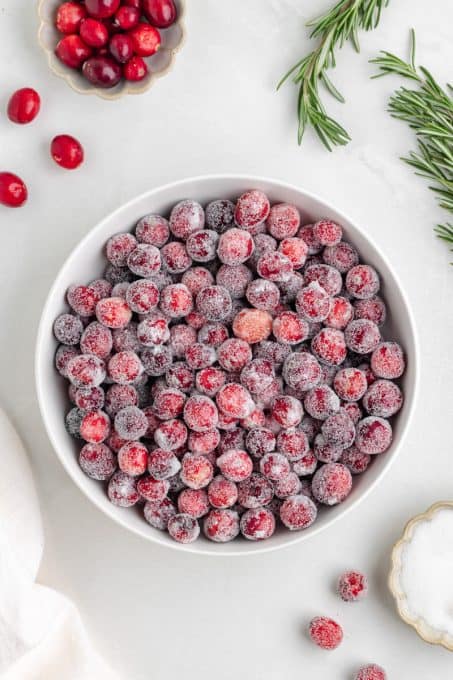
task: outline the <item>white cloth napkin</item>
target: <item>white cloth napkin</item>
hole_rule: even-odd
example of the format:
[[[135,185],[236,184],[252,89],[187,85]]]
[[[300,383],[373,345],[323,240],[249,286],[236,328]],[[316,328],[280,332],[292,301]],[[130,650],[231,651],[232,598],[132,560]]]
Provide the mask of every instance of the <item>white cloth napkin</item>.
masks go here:
[[[43,532],[39,505],[31,471],[22,442],[4,412],[0,408],[0,459],[1,463],[0,486],[0,677],[4,680],[119,680],[119,676],[111,670],[93,648],[74,604],[61,594],[35,582],[43,550]]]

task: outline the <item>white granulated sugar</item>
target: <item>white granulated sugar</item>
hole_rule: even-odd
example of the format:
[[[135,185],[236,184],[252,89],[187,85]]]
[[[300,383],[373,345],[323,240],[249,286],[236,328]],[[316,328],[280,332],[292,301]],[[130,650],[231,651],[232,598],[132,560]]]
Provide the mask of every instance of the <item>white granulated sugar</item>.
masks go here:
[[[430,521],[423,522],[416,526],[412,539],[403,552],[402,559],[401,585],[406,595],[409,609],[414,616],[423,618],[433,628],[453,635],[453,510],[444,509],[437,512]]]

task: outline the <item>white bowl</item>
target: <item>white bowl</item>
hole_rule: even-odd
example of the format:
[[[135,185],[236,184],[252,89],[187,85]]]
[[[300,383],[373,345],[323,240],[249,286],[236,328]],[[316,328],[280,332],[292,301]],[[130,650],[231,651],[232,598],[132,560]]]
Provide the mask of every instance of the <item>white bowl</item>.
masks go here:
[[[185,0],[174,0],[178,12],[177,19],[174,24],[167,29],[159,29],[162,41],[161,46],[157,53],[151,57],[146,59],[149,71],[146,77],[138,82],[127,81],[123,79],[113,88],[102,88],[96,87],[83,77],[81,71],[69,68],[59,60],[55,53],[56,44],[63,37],[55,27],[55,13],[62,0],[39,0],[38,5],[39,20],[38,41],[46,55],[49,66],[53,73],[66,81],[71,88],[81,94],[93,94],[108,100],[118,99],[125,94],[141,94],[150,88],[158,78],[168,73],[173,67],[176,55],[183,43],[185,35],[184,20]]]
[[[199,177],[169,184],[152,190],[132,200],[115,211],[89,232],[74,250],[62,267],[51,289],[43,311],[37,341],[35,368],[38,398],[43,418],[49,437],[60,460],[73,480],[92,502],[111,518],[142,537],[179,550],[215,555],[237,555],[270,551],[304,540],[321,531],[357,506],[379,482],[394,460],[401,445],[412,414],[416,397],[418,377],[418,352],[414,322],[407,301],[396,276],[379,248],[349,219],[321,199],[298,188],[278,181],[256,177],[227,175]],[[300,209],[304,223],[326,216],[343,224],[346,239],[351,241],[365,261],[376,267],[382,278],[382,294],[389,308],[388,320],[385,327],[385,337],[400,341],[407,355],[407,369],[402,380],[405,397],[404,407],[395,419],[393,444],[386,453],[376,456],[366,473],[355,478],[353,490],[345,502],[332,508],[323,508],[313,526],[301,532],[290,532],[281,528],[267,541],[254,543],[241,538],[226,544],[215,544],[202,537],[191,545],[182,545],[174,542],[168,535],[153,528],[146,522],[138,511],[116,507],[109,502],[103,485],[87,477],[76,462],[79,446],[65,431],[64,417],[69,407],[67,396],[67,383],[54,370],[54,356],[57,344],[52,333],[53,320],[66,309],[65,292],[70,284],[81,283],[98,278],[106,265],[102,248],[109,237],[119,232],[132,229],[140,217],[153,211],[166,215],[174,204],[184,198],[195,198],[203,204],[220,197],[235,199],[248,188],[258,188],[266,192],[272,202],[292,202]]]

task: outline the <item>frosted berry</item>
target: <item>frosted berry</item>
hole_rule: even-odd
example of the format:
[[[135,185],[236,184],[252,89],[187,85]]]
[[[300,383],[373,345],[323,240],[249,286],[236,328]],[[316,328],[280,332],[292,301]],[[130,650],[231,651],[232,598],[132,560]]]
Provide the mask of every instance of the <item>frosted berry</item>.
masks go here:
[[[329,365],[334,365],[338,366],[343,363],[346,357],[347,351],[346,347],[345,336],[342,331],[332,328],[323,328],[315,335],[311,343],[312,351],[319,360]]]
[[[305,285],[315,282],[318,282],[331,297],[339,294],[342,288],[342,283],[343,283],[341,275],[335,268],[325,264],[312,264],[304,270]]]
[[[341,575],[338,580],[337,586],[337,590],[340,596],[344,601],[353,602],[362,599],[367,594],[368,588],[368,581],[366,576],[360,572],[352,571],[348,571]]]
[[[220,321],[226,318],[230,312],[232,307],[231,296],[227,289],[222,286],[216,285],[204,287],[198,294],[196,298],[196,308],[204,317],[210,321]]]
[[[394,379],[400,377],[403,373],[405,369],[405,362],[403,350],[397,342],[381,342],[373,352],[371,359],[371,368],[373,372],[377,377],[389,379]]]
[[[185,485],[193,489],[200,489],[208,486],[213,477],[213,467],[209,460],[205,456],[188,453],[182,458],[181,469],[181,478]]]
[[[217,475],[210,483],[207,492],[209,502],[214,508],[225,509],[233,506],[237,502],[238,496],[238,489],[235,483],[221,475]]]
[[[186,243],[187,252],[192,259],[197,262],[209,262],[215,259],[218,240],[219,238],[217,232],[210,230],[200,230],[190,235],[187,240]]]
[[[208,513],[210,508],[206,491],[203,489],[183,489],[178,497],[177,503],[179,512],[185,514],[189,515],[195,519],[199,519]]]
[[[235,317],[233,321],[233,331],[235,336],[250,344],[254,344],[262,341],[268,338],[272,331],[272,318],[268,312],[262,310],[252,309],[242,309]]]
[[[307,338],[309,330],[307,322],[299,317],[296,313],[289,311],[285,311],[280,313],[274,318],[272,327],[274,336],[279,342],[291,344],[298,344]]]
[[[304,407],[307,413],[318,420],[324,420],[335,413],[340,408],[340,402],[338,397],[328,385],[320,385],[309,390],[305,396],[304,401]]]
[[[403,401],[403,396],[399,386],[390,381],[381,379],[374,382],[368,389],[363,399],[363,405],[365,409],[370,415],[385,418],[389,418],[395,414],[401,409]]]
[[[342,451],[339,461],[349,469],[352,474],[361,474],[367,469],[371,461],[371,456],[360,451],[354,445],[349,448]]]
[[[278,250],[290,260],[294,269],[300,269],[304,264],[307,258],[308,248],[307,244],[301,238],[295,237],[290,238],[285,238],[281,241]]]
[[[88,354],[81,354],[73,357],[68,363],[66,367],[66,373],[71,383],[77,387],[92,387],[100,385],[104,380],[106,375],[104,362],[96,356]]]
[[[336,329],[343,330],[354,317],[354,310],[349,300],[341,296],[331,298],[330,310],[328,315],[324,321],[325,325]]]
[[[387,676],[383,668],[375,664],[369,664],[371,665],[362,666],[357,673],[354,678],[354,680],[386,680]]]
[[[154,433],[154,439],[157,445],[162,449],[169,451],[175,451],[181,448],[186,443],[188,435],[187,429],[185,425],[181,420],[175,419],[171,419],[159,424]]]
[[[371,455],[383,453],[389,448],[392,440],[392,429],[390,423],[386,420],[382,418],[374,416],[368,416],[362,420],[357,424],[356,447],[363,453]]]
[[[212,274],[208,269],[201,267],[193,267],[184,272],[181,281],[190,291],[195,298],[202,289],[213,284],[214,282],[214,278]]]
[[[358,319],[350,322],[345,330],[345,341],[348,349],[359,354],[366,354],[375,350],[381,340],[381,335],[378,326],[372,321],[365,319]]]
[[[140,219],[135,228],[135,235],[138,241],[142,243],[146,243],[154,246],[160,248],[169,240],[170,232],[168,220],[161,216],[156,214],[149,214]]]
[[[315,255],[323,249],[322,245],[314,233],[313,224],[308,224],[300,227],[297,234],[298,237],[303,239],[307,245],[309,255]]]
[[[60,342],[66,345],[77,345],[80,341],[83,331],[83,324],[79,318],[71,314],[62,314],[55,320],[53,328],[56,339]]]
[[[172,363],[172,353],[170,348],[165,345],[155,345],[145,349],[141,352],[140,356],[145,372],[149,375],[155,377],[164,375],[169,367]]]
[[[280,425],[285,428],[291,428],[296,426],[301,422],[303,414],[303,409],[300,401],[294,397],[281,395],[273,400],[271,413],[274,420]]]
[[[216,281],[217,285],[222,286],[227,289],[232,298],[240,298],[244,297],[247,288],[253,277],[252,273],[246,265],[242,264],[234,266],[223,264],[219,269],[216,275]]]
[[[218,419],[218,413],[217,408],[213,401],[208,397],[203,395],[193,395],[187,400],[184,407],[184,419],[189,429],[199,432],[205,432],[217,426]]]
[[[338,412],[328,417],[323,423],[321,427],[321,431],[326,443],[344,449],[348,448],[353,444],[355,437],[355,428],[352,420],[346,412]]]
[[[301,289],[296,296],[296,310],[305,320],[312,322],[317,322],[325,320],[329,314],[331,307],[331,299],[329,295],[319,283],[316,281]]]
[[[346,289],[353,297],[361,299],[368,299],[374,297],[379,290],[380,284],[377,272],[369,265],[360,264],[349,270],[346,276]]]
[[[119,411],[127,406],[138,406],[138,394],[136,389],[131,385],[118,385],[114,384],[109,387],[106,394],[105,403],[105,411],[111,416],[115,416]]]
[[[148,316],[143,319],[138,325],[136,331],[136,336],[138,343],[146,347],[151,347],[165,343],[170,339],[170,330],[168,326],[168,321],[166,317],[158,311],[154,311]]]
[[[104,481],[110,478],[117,468],[116,459],[109,447],[102,443],[95,444],[89,443],[84,445],[79,454],[79,465],[86,474],[93,479],[100,481]]]
[[[242,534],[246,539],[255,541],[258,540],[263,540],[272,536],[275,530],[275,518],[272,512],[268,508],[260,507],[262,508],[251,509],[247,510],[241,517],[240,522],[240,529]]]
[[[172,326],[170,330],[170,346],[173,354],[177,357],[184,357],[188,347],[197,340],[197,335],[195,330],[187,325],[180,324]]]
[[[195,343],[187,349],[185,357],[186,361],[190,368],[198,370],[211,366],[216,360],[216,352],[214,348],[208,345],[205,345],[201,343]]]
[[[95,444],[100,443],[106,440],[110,433],[110,420],[107,414],[99,410],[97,411],[90,411],[84,416],[80,424],[80,436],[87,442]]]
[[[57,350],[55,356],[55,366],[58,372],[64,377],[68,378],[67,368],[70,361],[76,356],[80,355],[80,351],[73,346],[60,345]]]
[[[241,385],[230,383],[220,389],[216,396],[216,402],[219,409],[227,416],[235,418],[245,418],[254,409],[254,403],[248,391]]]
[[[126,266],[129,255],[134,251],[137,246],[137,242],[133,235],[129,233],[122,233],[114,236],[109,239],[106,245],[106,255],[108,260],[115,266]]]
[[[258,190],[249,190],[240,196],[237,202],[235,209],[234,217],[236,224],[244,229],[252,229],[267,219],[270,213],[270,204],[268,199],[264,193]]]
[[[219,322],[208,322],[202,326],[198,333],[197,340],[201,343],[212,346],[216,348],[223,344],[227,340],[229,335],[228,328],[223,324]]]
[[[120,352],[112,356],[107,365],[108,374],[114,382],[123,385],[134,383],[143,371],[143,367],[139,358],[138,355],[130,351],[126,351],[124,352]]]
[[[128,406],[118,411],[115,417],[114,422],[115,429],[120,437],[128,441],[138,440],[146,434],[148,427],[148,421],[145,414],[140,409],[135,406]]]
[[[289,354],[284,363],[283,370],[283,377],[288,385],[299,392],[304,392],[316,386],[321,381],[322,373],[320,365],[316,358],[307,352],[301,353],[300,352]]]
[[[161,480],[168,479],[178,473],[181,468],[181,464],[178,459],[172,451],[157,448],[151,451],[148,458],[148,471],[153,479]]]
[[[237,512],[229,509],[213,509],[204,520],[203,525],[203,529],[206,537],[215,542],[223,543],[233,540],[239,533],[239,517]]]
[[[348,243],[344,242],[341,242],[336,245],[326,247],[323,252],[322,256],[325,263],[337,269],[341,273],[343,274],[347,272],[353,267],[358,264],[358,254],[355,248]]]
[[[219,363],[224,370],[239,372],[247,364],[252,360],[252,352],[248,343],[244,340],[237,338],[232,338],[227,340],[218,348],[217,353]]]
[[[330,463],[337,462],[341,457],[342,451],[343,449],[339,446],[335,444],[327,442],[324,436],[320,433],[316,435],[314,440],[313,451],[317,460],[324,463]]]
[[[290,259],[280,252],[278,251],[264,253],[257,261],[257,272],[262,278],[270,281],[277,282],[287,281],[293,273],[293,266]]]
[[[352,487],[352,479],[351,474],[347,467],[339,463],[328,463],[319,468],[315,474],[312,481],[312,491],[315,498],[318,502],[331,506],[343,502],[350,492]]]
[[[161,267],[161,256],[159,251],[155,246],[145,243],[139,243],[131,253],[127,256],[127,265],[132,272],[138,276],[146,278],[158,273]]]
[[[93,289],[88,286],[71,286],[67,292],[67,300],[71,308],[78,314],[83,317],[88,317],[93,315],[97,304],[99,300],[99,296]]]
[[[130,507],[136,504],[140,498],[140,495],[136,486],[136,480],[125,473],[121,471],[114,474],[109,481],[107,493],[112,504],[122,507]]]
[[[155,284],[151,281],[145,279],[141,279],[130,284],[126,293],[126,301],[133,312],[142,314],[146,314],[153,310],[157,306],[159,299],[159,291]]]
[[[80,347],[83,353],[95,355],[102,359],[106,359],[110,354],[113,344],[113,339],[111,331],[103,325],[95,321],[86,327],[82,334],[80,342]]]
[[[298,210],[294,205],[283,203],[279,204],[275,204],[270,210],[267,222],[267,228],[270,234],[275,238],[279,240],[287,239],[296,235],[300,225],[300,215]]]
[[[217,458],[216,464],[224,476],[231,481],[236,482],[240,482],[248,478],[251,474],[253,470],[253,463],[249,455],[245,451],[238,449],[230,449]]]
[[[300,458],[293,463],[292,467],[294,472],[300,477],[311,475],[315,472],[318,462],[319,461],[311,449],[306,452]]]
[[[361,399],[367,390],[367,382],[365,373],[358,368],[348,367],[339,370],[336,374],[333,382],[333,386],[336,393],[342,400],[349,401],[357,401]]]
[[[340,625],[330,618],[318,616],[312,619],[309,626],[309,634],[312,641],[321,648],[327,650],[332,650],[338,647],[341,643],[343,639],[343,631]]]
[[[172,388],[167,388],[159,391],[155,396],[153,405],[154,411],[158,418],[162,420],[170,420],[182,414],[186,398],[184,394],[180,390]]]
[[[127,326],[131,320],[132,316],[132,313],[125,300],[118,297],[112,297],[110,298],[105,298],[99,301],[96,306],[96,317],[99,322],[108,328],[112,329],[123,328]]]
[[[198,231],[204,227],[205,219],[203,208],[200,204],[192,200],[184,200],[179,203],[172,209],[170,217],[170,229],[175,237],[186,241],[191,234]]]
[[[187,444],[190,451],[194,453],[207,455],[216,449],[220,442],[220,431],[216,428],[202,432],[190,432]]]
[[[179,513],[170,518],[167,525],[167,529],[170,536],[176,541],[184,544],[193,543],[198,537],[200,532],[200,528],[196,519],[187,514]]]
[[[260,472],[266,477],[272,481],[280,480],[286,477],[291,470],[289,460],[283,454],[275,452],[267,453],[260,459],[259,466]]]
[[[286,456],[289,461],[298,461],[309,449],[308,437],[303,430],[294,428],[283,430],[277,435],[277,450]]]
[[[132,477],[135,477],[143,474],[146,470],[148,458],[148,449],[142,443],[133,441],[135,442],[129,442],[122,446],[118,453],[118,464],[121,470]]]
[[[316,520],[317,514],[317,510],[316,506],[310,498],[302,494],[298,494],[285,499],[280,508],[280,518],[283,523],[289,530],[294,531],[305,529],[309,527]]]
[[[254,242],[252,236],[246,231],[236,228],[232,228],[222,234],[219,240],[217,252],[221,262],[228,265],[238,265],[244,263],[252,255],[254,248]]]
[[[204,394],[211,397],[214,396],[225,383],[226,378],[224,372],[215,367],[206,367],[197,373],[196,378],[196,386],[199,391]]]
[[[313,233],[316,239],[324,246],[335,246],[340,243],[342,236],[342,226],[331,220],[326,219],[316,222],[313,226]]]
[[[166,244],[161,250],[161,254],[163,266],[170,274],[179,274],[187,271],[192,266],[192,259],[188,253],[184,243],[177,241],[173,241]]]
[[[74,402],[78,408],[84,411],[98,411],[104,407],[105,397],[104,390],[100,387],[90,387],[88,388],[76,388],[74,392]],[[74,385],[70,387],[74,389]]]
[[[161,501],[155,502],[156,501],[147,502],[144,507],[144,516],[147,522],[153,527],[162,531],[166,530],[170,519],[175,515],[177,511],[175,506],[169,498],[165,498]]]
[[[273,366],[268,360],[262,359],[254,359],[245,365],[241,372],[240,380],[242,384],[247,390],[253,394],[258,394],[269,386],[275,377]]]
[[[172,318],[177,318],[185,316],[191,312],[193,308],[193,302],[192,295],[187,287],[182,284],[172,284],[165,287],[161,293],[160,307],[163,312]]]
[[[160,502],[164,500],[169,490],[170,485],[168,480],[156,480],[149,476],[144,476],[137,481],[137,489],[141,497],[147,501],[156,502]]]
[[[265,311],[272,311],[278,306],[280,298],[280,291],[276,284],[271,281],[268,281],[264,279],[256,279],[251,281],[247,287],[245,295],[250,304],[257,309]]]
[[[381,298],[377,296],[371,298],[360,300],[356,300],[354,303],[354,319],[367,319],[374,322],[377,326],[382,326],[385,322],[387,314],[385,304]]]
[[[194,384],[194,373],[185,362],[177,362],[168,368],[165,375],[168,386],[172,388],[175,388],[183,392],[189,392],[192,388]]]

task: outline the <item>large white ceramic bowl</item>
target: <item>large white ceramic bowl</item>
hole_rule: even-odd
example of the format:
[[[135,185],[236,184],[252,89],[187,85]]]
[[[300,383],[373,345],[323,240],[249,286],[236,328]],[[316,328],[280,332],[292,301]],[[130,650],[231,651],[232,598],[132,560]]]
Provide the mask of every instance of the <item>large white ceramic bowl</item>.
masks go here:
[[[357,506],[379,482],[394,460],[401,446],[411,418],[417,393],[418,369],[417,339],[412,316],[402,288],[384,255],[365,233],[366,226],[360,228],[323,200],[295,186],[260,177],[227,175],[199,177],[173,183],[152,190],[132,200],[115,211],[88,233],[67,259],[54,282],[43,310],[36,347],[36,380],[38,397],[43,419],[51,442],[60,460],[73,480],[92,502],[107,515],[125,527],[148,540],[183,551],[214,555],[240,555],[275,550],[306,539],[321,531]],[[66,309],[65,292],[70,284],[86,282],[99,277],[105,266],[103,247],[109,236],[132,228],[145,213],[155,212],[167,215],[174,204],[184,198],[193,198],[204,204],[218,197],[235,199],[248,188],[258,188],[266,192],[272,202],[292,202],[300,209],[304,223],[327,216],[343,224],[346,239],[354,244],[365,261],[376,267],[382,279],[382,294],[388,305],[389,313],[384,335],[400,342],[404,348],[407,356],[407,369],[402,381],[406,401],[394,424],[394,438],[390,449],[384,455],[376,456],[366,473],[355,478],[353,490],[345,502],[332,508],[321,509],[315,524],[302,532],[290,532],[281,528],[267,541],[254,543],[241,538],[226,544],[215,544],[202,537],[191,545],[182,545],[174,542],[168,535],[153,528],[144,520],[139,510],[118,508],[109,502],[103,485],[87,477],[78,466],[77,457],[80,446],[65,431],[64,416],[68,409],[67,384],[54,369],[54,356],[57,345],[52,332],[53,320]]]

